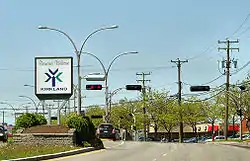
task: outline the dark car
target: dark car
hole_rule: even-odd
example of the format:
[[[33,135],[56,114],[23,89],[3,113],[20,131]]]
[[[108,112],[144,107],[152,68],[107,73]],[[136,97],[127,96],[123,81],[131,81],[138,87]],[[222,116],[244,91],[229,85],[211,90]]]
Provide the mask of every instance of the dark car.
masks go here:
[[[0,126],[0,141],[7,142],[8,140],[7,129],[4,128],[4,126]]]
[[[97,129],[96,133],[99,138],[103,138],[112,139],[115,141],[117,137],[116,136],[116,130],[114,126],[112,125],[114,124],[107,123],[103,123],[99,125]]]

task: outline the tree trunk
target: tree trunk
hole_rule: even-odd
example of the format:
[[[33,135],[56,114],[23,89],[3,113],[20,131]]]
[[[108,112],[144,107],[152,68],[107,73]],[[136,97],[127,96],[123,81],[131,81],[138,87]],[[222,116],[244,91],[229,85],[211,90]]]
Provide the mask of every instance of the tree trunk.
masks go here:
[[[154,139],[158,138],[157,137],[157,133],[158,135],[157,131],[158,133],[158,126],[155,122],[154,129]]]
[[[195,136],[197,142],[197,131],[196,122],[195,124]]]
[[[168,130],[168,142],[171,142],[172,140],[171,130]]]

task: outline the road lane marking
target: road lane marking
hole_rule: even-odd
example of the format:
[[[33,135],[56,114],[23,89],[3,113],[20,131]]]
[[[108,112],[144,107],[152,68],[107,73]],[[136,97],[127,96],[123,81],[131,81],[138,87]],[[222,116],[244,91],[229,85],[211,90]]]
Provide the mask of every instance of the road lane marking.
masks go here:
[[[123,141],[119,144],[114,146],[108,147],[106,147],[104,148],[108,149],[120,146],[124,144],[126,142]]]
[[[161,156],[166,156],[168,154],[166,153]]]
[[[102,150],[97,150],[83,153],[69,156],[62,157],[53,159],[49,159],[48,161],[54,161],[67,159],[72,158],[83,156],[92,154],[99,153],[105,151],[105,149],[100,149]]]

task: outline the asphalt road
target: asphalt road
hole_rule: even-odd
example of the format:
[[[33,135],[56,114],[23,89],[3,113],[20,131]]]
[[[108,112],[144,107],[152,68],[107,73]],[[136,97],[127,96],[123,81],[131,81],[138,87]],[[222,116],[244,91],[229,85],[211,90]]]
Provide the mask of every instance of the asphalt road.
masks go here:
[[[105,141],[106,149],[67,157],[63,158],[54,159],[52,160],[71,161],[82,161],[80,160],[87,161],[167,161],[165,160],[174,161],[250,161],[250,149],[247,149],[230,146],[225,145],[203,144],[193,144],[165,143],[141,142],[119,142]]]

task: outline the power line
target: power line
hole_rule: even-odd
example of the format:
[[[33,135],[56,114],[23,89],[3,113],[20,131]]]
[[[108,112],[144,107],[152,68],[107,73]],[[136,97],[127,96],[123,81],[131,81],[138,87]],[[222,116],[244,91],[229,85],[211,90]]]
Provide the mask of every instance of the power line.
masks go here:
[[[128,68],[120,69],[122,68],[118,69],[120,68],[116,69],[114,69],[116,68],[112,69],[112,71],[118,71],[129,70],[133,71],[131,70],[146,70],[144,69],[150,70],[154,70],[170,69],[174,68],[174,66],[157,66],[155,67],[149,67],[133,68]],[[26,72],[33,72],[36,70],[34,69],[28,69],[14,68],[10,69],[12,68],[0,68],[0,71],[11,71]],[[91,71],[98,70],[100,69],[84,69],[84,71]],[[75,65],[74,67],[76,67]]]
[[[236,30],[236,31],[231,34],[231,36],[229,36],[229,38],[233,36],[239,31],[240,31],[240,30],[247,21],[249,19],[250,15],[250,13],[249,13],[241,24]]]
[[[203,102],[211,99],[217,96],[226,90],[223,90],[214,95],[208,98],[207,98],[200,100],[193,100],[195,101],[189,100],[185,100],[183,101],[190,102]]]
[[[224,75],[221,75],[217,77],[210,81],[206,83],[200,84],[201,85],[206,85],[211,83],[217,80],[223,76]],[[194,86],[190,84],[188,84],[190,83],[183,82],[183,84],[191,86]]]
[[[186,59],[189,60],[190,60],[198,58],[204,55],[201,54],[206,53],[209,51],[210,52],[216,48],[217,47],[217,43],[216,45],[212,45],[207,48],[207,49],[200,53],[192,57]],[[247,21],[249,19],[250,15],[250,13],[249,13],[244,20],[240,25],[231,35],[230,37],[229,35],[229,38],[233,36],[238,32],[240,31],[240,30]],[[250,27],[249,26],[246,30],[239,34],[240,35],[241,35],[248,31],[249,29],[250,31]]]
[[[250,64],[250,62],[249,60],[246,64],[231,74],[236,74],[242,70]]]

